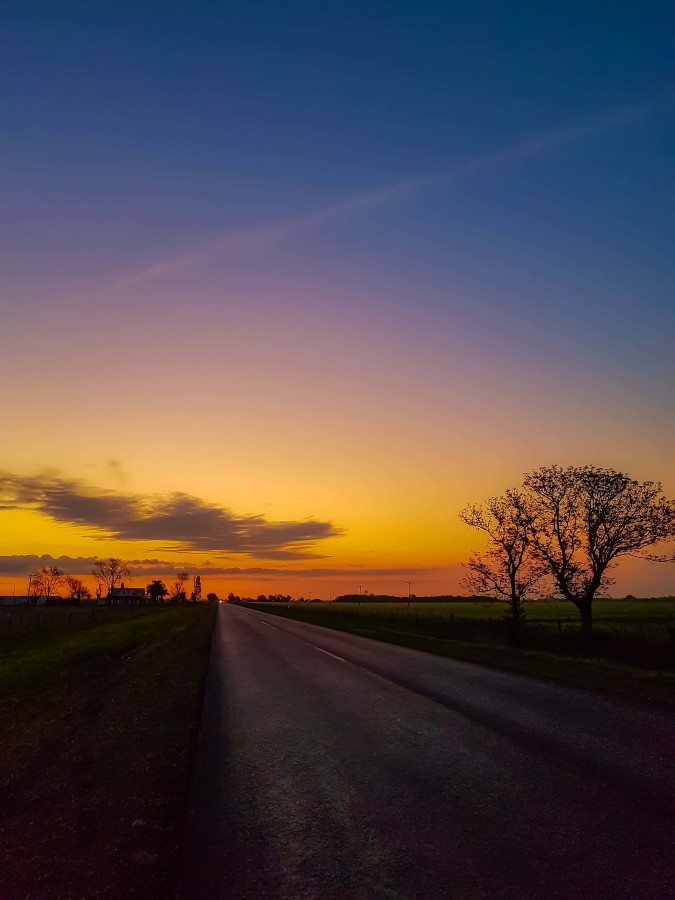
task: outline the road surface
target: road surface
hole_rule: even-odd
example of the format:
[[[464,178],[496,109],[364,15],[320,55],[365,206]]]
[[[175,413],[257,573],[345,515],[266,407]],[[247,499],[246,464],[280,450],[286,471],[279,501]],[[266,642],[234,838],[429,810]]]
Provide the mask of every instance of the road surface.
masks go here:
[[[662,900],[675,898],[675,724],[672,716],[546,683],[221,603],[213,644],[179,892],[181,898],[511,898],[596,898]]]

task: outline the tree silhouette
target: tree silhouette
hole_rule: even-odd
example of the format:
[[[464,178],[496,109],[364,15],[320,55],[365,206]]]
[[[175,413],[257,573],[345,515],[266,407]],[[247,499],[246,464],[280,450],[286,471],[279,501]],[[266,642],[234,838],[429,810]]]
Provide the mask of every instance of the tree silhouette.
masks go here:
[[[483,505],[471,505],[460,512],[460,518],[468,525],[488,535],[487,549],[482,553],[474,553],[465,565],[468,571],[462,583],[475,595],[488,595],[509,603],[511,612],[510,638],[513,643],[519,643],[523,618],[522,603],[533,592],[547,570],[533,552],[531,519],[527,511],[523,494],[516,490],[507,490],[503,496],[491,498]]]
[[[165,584],[160,580],[153,580],[146,588],[146,595],[148,599],[155,603],[159,603],[167,596],[169,592]]]
[[[172,599],[175,601],[184,601],[186,598],[185,585],[189,577],[189,573],[186,571],[178,571],[176,574],[176,580],[174,583],[172,593]]]
[[[122,579],[130,575],[129,564],[119,558],[111,557],[101,560],[97,560],[92,570],[92,574],[98,582],[100,594],[110,597],[114,588],[118,587]]]
[[[56,567],[43,567],[37,570],[37,574],[33,581],[33,597],[39,597],[52,598],[56,593],[63,582],[64,578],[64,572],[60,569]]]
[[[70,598],[80,601],[91,598],[91,592],[84,584],[82,580],[73,576],[67,576],[64,582]]]
[[[663,560],[646,552],[649,548],[675,537],[675,502],[664,497],[659,483],[649,481],[642,483],[610,468],[549,466],[530,472],[524,479],[525,499],[535,553],[552,577],[560,595],[575,605],[579,611],[585,636],[590,639],[593,628],[592,603],[597,594],[613,582],[608,573],[619,557],[628,555]]]

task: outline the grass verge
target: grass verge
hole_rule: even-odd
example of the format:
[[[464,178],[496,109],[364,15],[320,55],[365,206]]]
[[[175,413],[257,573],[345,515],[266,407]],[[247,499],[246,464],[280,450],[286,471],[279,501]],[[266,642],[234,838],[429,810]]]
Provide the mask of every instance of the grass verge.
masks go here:
[[[186,619],[184,610],[162,608],[139,612],[133,616],[114,623],[94,624],[86,629],[61,632],[33,633],[11,635],[0,639],[0,698],[18,689],[54,676],[64,669],[96,661],[101,664],[112,658],[156,639],[164,637],[167,631],[181,626]]]
[[[0,679],[0,896],[4,898],[70,898],[167,900],[174,895],[177,856],[193,751],[198,730],[215,606],[204,606],[157,610],[114,624],[41,638],[31,637],[1,647]]]

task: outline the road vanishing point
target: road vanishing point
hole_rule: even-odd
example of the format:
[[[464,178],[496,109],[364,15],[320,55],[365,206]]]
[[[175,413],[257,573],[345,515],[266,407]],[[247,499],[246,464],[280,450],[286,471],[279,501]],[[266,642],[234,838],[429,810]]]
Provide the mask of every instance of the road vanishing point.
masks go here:
[[[675,896],[675,718],[667,712],[635,706],[593,694],[222,603],[213,640],[179,888],[179,898],[477,898],[555,898],[672,900]]]

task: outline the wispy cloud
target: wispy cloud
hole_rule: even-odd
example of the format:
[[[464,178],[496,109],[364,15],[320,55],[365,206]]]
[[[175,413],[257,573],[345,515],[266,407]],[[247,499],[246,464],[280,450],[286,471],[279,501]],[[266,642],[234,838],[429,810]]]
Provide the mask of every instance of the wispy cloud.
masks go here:
[[[161,542],[169,552],[206,552],[275,560],[320,558],[315,546],[320,541],[342,533],[333,523],[311,519],[300,521],[271,521],[262,516],[238,515],[229,509],[179,491],[164,495],[129,494],[98,488],[76,479],[68,479],[54,471],[32,476],[22,476],[0,471],[0,508],[33,508],[57,523],[87,527],[98,537],[114,538],[122,541]]]
[[[310,230],[328,221],[378,207],[432,185],[451,184],[489,169],[542,154],[557,147],[574,144],[592,136],[627,124],[645,114],[660,101],[656,100],[645,104],[625,106],[570,125],[529,135],[520,141],[495,151],[473,157],[442,171],[401,181],[357,195],[307,214],[273,224],[230,233],[130,274],[103,288],[99,293],[108,293],[157,280],[213,259],[233,259],[257,253],[274,246],[298,233]]]
[[[105,291],[115,291],[139,284],[147,283],[214,258],[238,258],[262,251],[279,243],[297,233],[309,230],[326,221],[380,205],[412,191],[433,179],[427,178],[399,183],[353,197],[304,216],[286,220],[279,223],[232,233],[201,245],[191,250],[130,274],[108,286]]]

